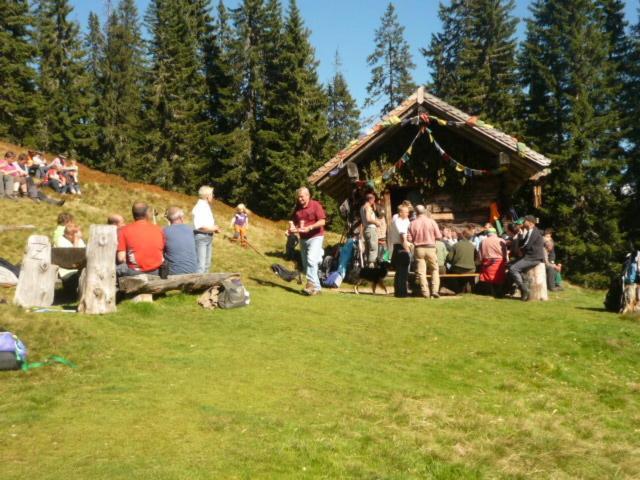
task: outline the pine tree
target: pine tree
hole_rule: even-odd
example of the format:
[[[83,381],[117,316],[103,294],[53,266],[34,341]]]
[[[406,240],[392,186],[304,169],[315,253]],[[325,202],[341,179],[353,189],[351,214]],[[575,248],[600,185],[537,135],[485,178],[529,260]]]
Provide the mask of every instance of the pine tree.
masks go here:
[[[92,141],[89,135],[87,113],[90,101],[90,79],[86,72],[86,67],[79,32],[79,26],[69,19],[72,9],[67,0],[38,0],[36,12],[36,42],[38,53],[38,85],[41,95],[41,110],[38,116],[38,134],[40,146],[50,151],[82,152]]]
[[[143,46],[137,9],[134,0],[123,0],[110,12],[107,22],[100,76],[98,80],[100,87],[100,109],[97,121],[100,128],[100,156],[99,165],[106,170],[136,179],[141,178],[141,165],[139,154],[144,141],[144,124],[142,118],[143,107],[142,102],[145,67],[143,56]]]
[[[146,18],[151,37],[149,53],[151,64],[146,102],[147,118],[151,125],[151,130],[146,140],[150,150],[143,158],[142,178],[167,188],[183,190],[192,189],[206,177],[207,159],[209,155],[208,138],[212,132],[211,123],[208,117],[207,86],[204,71],[205,64],[202,46],[203,38],[203,26],[207,20],[200,17],[203,11],[200,3],[187,0],[152,0]]]
[[[620,206],[612,191],[612,181],[609,174],[616,159],[598,156],[609,132],[615,127],[606,111],[609,62],[609,44],[604,33],[603,19],[592,0],[537,0],[532,6],[533,18],[527,22],[527,34],[521,61],[523,84],[527,92],[523,114],[526,120],[528,139],[532,145],[553,158],[552,169],[545,188],[544,223],[557,227],[558,246],[569,273],[574,279],[594,285],[604,283],[611,266],[611,262],[621,243],[621,237],[618,225]]]
[[[421,50],[431,65],[434,81],[432,87],[435,93],[464,111],[480,116],[509,130],[515,129],[516,108],[520,92],[517,75],[516,50],[517,46],[515,36],[517,21],[512,14],[514,6],[514,0],[468,0],[452,2],[448,7],[441,4],[439,14],[444,26],[444,33],[432,35],[429,49]]]
[[[328,150],[328,156],[332,156],[340,150],[347,146],[350,141],[357,138],[361,127],[359,120],[360,113],[356,103],[350,92],[345,78],[340,70],[341,64],[338,52],[335,53],[335,66],[336,70],[332,78],[326,88],[326,93],[328,100],[328,125],[329,129]]]
[[[37,99],[35,89],[35,73],[31,65],[35,57],[35,51],[31,42],[30,27],[33,21],[27,0],[0,0],[0,67],[0,137],[19,142],[28,142],[33,131],[33,126],[36,115]]]
[[[367,57],[367,62],[371,68],[371,79],[367,87],[368,97],[365,102],[365,106],[373,106],[381,100],[385,102],[381,109],[381,114],[386,114],[394,108],[415,90],[416,86],[412,79],[411,70],[415,68],[408,44],[404,38],[404,27],[400,25],[393,3],[389,3],[381,21],[381,26],[376,30],[374,39],[376,47],[373,53]]]
[[[278,67],[277,76],[274,72],[266,78],[271,78],[265,105],[264,128],[259,132],[261,161],[265,161],[265,170],[260,174],[259,203],[254,203],[256,211],[274,218],[285,218],[290,214],[293,203],[292,194],[296,188],[306,183],[306,178],[316,166],[322,163],[324,150],[328,135],[326,113],[326,97],[318,79],[315,54],[309,40],[309,32],[305,27],[295,0],[290,0],[279,54],[274,56],[274,66]]]

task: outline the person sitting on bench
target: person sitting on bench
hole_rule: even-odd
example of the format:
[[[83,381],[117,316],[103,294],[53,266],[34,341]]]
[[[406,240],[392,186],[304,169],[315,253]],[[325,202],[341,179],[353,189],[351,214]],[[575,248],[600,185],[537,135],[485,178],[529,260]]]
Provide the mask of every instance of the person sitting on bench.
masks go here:
[[[474,274],[476,271],[476,266],[478,255],[474,245],[471,241],[474,231],[470,228],[464,228],[461,233],[461,238],[450,248],[447,259],[451,265],[449,273],[456,274]],[[464,290],[469,289],[467,279],[461,279],[462,281],[455,282],[454,289],[455,293],[460,293]]]
[[[118,233],[117,262],[116,272],[118,276],[131,276],[143,274],[158,275],[164,260],[163,252],[165,245],[165,238],[162,229],[149,221],[151,210],[146,203],[138,201],[133,204],[132,211],[134,222],[120,229]]]
[[[170,223],[170,225],[164,228],[165,242],[165,251],[164,253],[167,264],[169,275],[188,274],[197,273],[198,269],[198,259],[197,259],[195,238],[193,233],[194,229],[192,225],[188,225],[184,223],[184,213],[182,209],[176,206],[172,206],[167,209],[165,216]]]

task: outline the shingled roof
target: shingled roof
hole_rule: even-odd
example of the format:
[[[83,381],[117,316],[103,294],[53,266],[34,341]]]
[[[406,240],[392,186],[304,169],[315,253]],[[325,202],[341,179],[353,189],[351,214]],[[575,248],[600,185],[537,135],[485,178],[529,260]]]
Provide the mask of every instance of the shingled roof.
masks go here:
[[[550,163],[550,159],[521,143],[515,138],[489,125],[475,121],[476,119],[429,93],[421,86],[417,91],[384,117],[361,137],[339,152],[332,158],[309,176],[308,181],[314,185],[321,185],[329,179],[329,174],[337,169],[341,170],[345,163],[353,161],[357,163],[360,155],[370,147],[388,136],[402,126],[398,125],[389,126],[390,119],[398,118],[402,120],[416,114],[419,107],[424,107],[430,114],[435,115],[445,120],[465,123],[459,129],[461,134],[489,150],[495,152],[504,152],[508,154],[512,164],[518,171],[522,179],[537,178],[545,174]]]

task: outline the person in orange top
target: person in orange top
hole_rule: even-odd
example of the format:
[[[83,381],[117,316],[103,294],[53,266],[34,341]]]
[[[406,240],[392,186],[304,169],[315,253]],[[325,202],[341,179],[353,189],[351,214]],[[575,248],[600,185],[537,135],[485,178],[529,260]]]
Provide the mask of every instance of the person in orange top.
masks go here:
[[[165,246],[165,238],[162,229],[149,221],[150,209],[146,203],[138,201],[133,204],[132,211],[134,222],[121,228],[118,232],[117,265],[116,272],[118,276],[129,276],[143,274],[158,275],[160,266],[164,263],[163,251]]]

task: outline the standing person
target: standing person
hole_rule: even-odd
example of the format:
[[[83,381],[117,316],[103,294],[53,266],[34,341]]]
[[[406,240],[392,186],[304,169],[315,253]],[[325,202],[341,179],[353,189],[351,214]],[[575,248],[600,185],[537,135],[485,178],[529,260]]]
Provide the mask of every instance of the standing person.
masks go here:
[[[536,219],[531,215],[526,215],[523,223],[524,233],[520,247],[523,256],[510,267],[510,274],[514,283],[521,293],[521,300],[528,301],[530,293],[528,286],[524,284],[523,274],[545,260],[544,246],[544,240],[542,235],[536,227]]]
[[[160,227],[149,221],[152,213],[149,207],[146,203],[138,201],[132,205],[132,214],[134,222],[118,230],[117,263],[116,272],[117,276],[128,276],[146,274],[158,275],[160,266],[165,262],[163,254],[165,243],[164,235]]]
[[[416,273],[423,298],[439,298],[439,291],[440,283],[438,259],[436,249],[436,241],[441,239],[442,235],[436,222],[430,217],[426,208],[422,205],[416,206],[417,219],[410,223],[408,234],[414,246],[414,255],[417,263]],[[427,274],[431,276],[431,291],[427,279]]]
[[[403,204],[398,207],[398,213],[393,216],[392,222],[389,231],[389,240],[393,246],[392,263],[395,269],[394,286],[394,296],[401,298],[408,296],[408,279],[410,263],[410,247],[407,236],[410,224],[409,215],[409,207]]]
[[[188,274],[197,273],[198,269],[198,261],[196,251],[196,246],[193,226],[184,223],[184,213],[182,209],[176,206],[172,206],[167,209],[165,216],[170,224],[163,229],[165,238],[165,246],[164,255],[169,275]]]
[[[236,206],[236,212],[232,218],[231,222],[231,226],[234,230],[234,234],[233,241],[240,241],[242,247],[247,247],[247,230],[249,226],[249,216],[245,205],[241,203]]]
[[[376,210],[376,216],[379,222],[377,229],[378,245],[378,258],[379,263],[389,256],[384,254],[387,252],[387,232],[386,211],[382,206],[378,206]]]
[[[366,255],[366,262],[368,267],[375,267],[375,263],[378,255],[378,238],[377,229],[380,225],[380,221],[376,217],[375,211],[376,201],[375,193],[368,193],[365,198],[365,202],[360,210],[361,221],[365,243]]]
[[[324,228],[326,221],[326,213],[320,202],[312,199],[309,190],[305,187],[301,187],[296,191],[297,203],[290,223],[289,234],[299,233],[301,250],[302,270],[306,274],[307,282],[302,293],[311,296],[320,294],[321,288],[318,272],[318,268],[324,256],[323,244],[324,236]]]
[[[209,186],[201,186],[198,192],[199,199],[192,210],[197,257],[198,257],[198,269],[197,273],[207,273],[211,267],[212,257],[212,249],[213,235],[220,231],[219,227],[215,224],[215,220],[210,206],[213,201],[213,188]]]

